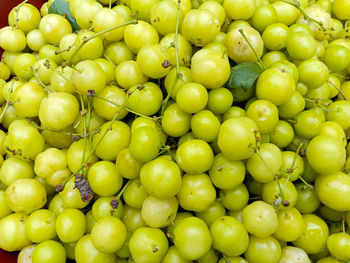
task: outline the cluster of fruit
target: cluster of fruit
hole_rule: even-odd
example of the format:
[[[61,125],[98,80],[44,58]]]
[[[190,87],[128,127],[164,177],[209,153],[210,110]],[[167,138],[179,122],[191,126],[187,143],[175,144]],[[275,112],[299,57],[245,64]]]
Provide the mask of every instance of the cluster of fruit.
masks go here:
[[[350,258],[350,147],[347,141],[350,131],[350,44],[349,36],[350,0],[97,0],[49,0],[39,10],[25,0],[8,14],[9,26],[0,29],[0,46],[4,51],[0,65],[0,155],[0,248],[7,251],[20,251],[18,263],[61,263],[74,259],[78,263],[109,263],[116,262],[157,263],[194,262],[203,263],[305,263],[312,262],[325,263],[348,262]]]

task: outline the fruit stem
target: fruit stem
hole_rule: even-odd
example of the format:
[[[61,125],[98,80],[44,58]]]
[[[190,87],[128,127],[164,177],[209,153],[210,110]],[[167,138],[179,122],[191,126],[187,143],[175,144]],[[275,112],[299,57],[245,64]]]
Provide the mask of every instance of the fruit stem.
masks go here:
[[[48,65],[48,68],[54,71],[59,75],[68,83],[71,85],[72,83],[71,84],[70,80],[67,79],[63,74],[64,73],[58,72],[60,71],[50,65]],[[62,69],[63,71],[63,68]]]
[[[179,63],[178,44],[178,43],[179,23],[181,7],[181,0],[178,0],[177,13],[176,25],[175,32],[174,40],[175,50],[176,70],[176,75],[173,83],[171,88],[168,93],[166,97],[163,101],[163,103],[161,111],[161,116],[163,116],[167,103],[169,100],[179,78],[181,78],[180,67]]]
[[[319,102],[321,101],[317,99],[313,99],[305,98],[304,96],[304,100],[309,102],[313,103],[314,107],[318,107],[323,110],[327,112],[328,112],[328,108],[324,105]]]
[[[85,114],[82,116],[83,120],[83,133],[84,137],[83,152],[81,165],[83,165],[85,160],[86,151],[87,145],[87,139],[86,137],[87,133],[86,118],[86,114]],[[84,103],[83,96],[79,94],[79,96],[81,104],[82,111],[85,111],[85,107]]]
[[[346,214],[344,211],[342,221],[342,232],[345,233],[346,233],[345,220],[346,222]]]
[[[307,14],[306,14],[304,10],[300,5],[300,4],[298,0],[293,0],[292,2],[288,0],[282,0],[282,2],[284,2],[288,4],[292,5],[297,8],[300,13],[308,20],[315,24],[318,28],[324,32],[328,31],[327,30],[322,24],[321,22],[311,17]]]
[[[97,148],[100,144],[109,131],[112,130],[112,127],[114,123],[119,115],[123,107],[119,107],[118,111],[115,114],[110,122],[109,126],[106,129],[97,142],[96,145],[93,146],[86,160],[83,159],[84,161],[80,167],[71,175],[62,183],[62,187],[64,187],[69,180],[74,176],[82,171],[88,162],[90,162],[91,159],[94,153],[96,152]],[[122,106],[127,102],[128,96],[129,95],[127,92],[127,96],[125,101],[124,101]]]
[[[344,99],[345,100],[347,101],[348,100],[346,96],[341,89],[338,88],[335,84],[330,81],[327,81],[330,85],[334,87],[342,96]]]
[[[245,40],[252,51],[256,57],[261,67],[265,70],[265,67],[261,59],[257,54],[255,50],[248,39],[244,32],[242,28],[240,29],[239,30],[239,31],[242,36]]]
[[[127,110],[127,111],[139,116],[149,119],[153,120],[153,118],[149,116],[142,114],[138,112],[134,111],[123,105],[118,104],[112,101],[102,97],[96,94],[94,94],[93,97],[95,97],[99,99],[103,100],[109,103],[122,109]]]
[[[13,29],[17,29],[18,27],[17,23],[19,22],[19,11],[22,6],[30,0],[24,0],[24,1],[17,5],[14,10],[16,13],[16,18],[15,23],[13,27],[15,28]]]
[[[280,191],[280,194],[283,202],[285,200],[283,192],[283,190],[285,187],[285,185],[282,189],[282,187],[277,176],[276,176],[270,168],[262,157],[258,149],[257,149],[255,153],[256,153],[264,165],[267,169],[273,176],[277,183],[277,185]]]
[[[106,61],[107,59],[116,69],[116,66],[110,58],[105,54],[102,55],[105,57]]]
[[[283,189],[285,188],[288,181],[289,181],[294,169],[297,167],[294,167],[296,162],[297,157],[299,154],[299,153],[303,146],[304,148],[305,143],[306,142],[302,141],[298,144],[297,151],[296,149],[292,164],[290,168],[286,169],[287,175],[288,173],[287,179],[283,187]]]
[[[1,113],[0,118],[0,122],[2,122],[5,115],[7,111],[9,106],[10,106],[11,102],[10,101],[10,97],[13,91],[14,81],[11,84],[11,86],[8,91],[8,95],[5,106],[2,112]]]
[[[124,192],[129,184],[131,180],[128,180],[127,182],[122,189],[118,194],[116,198],[118,200],[120,200],[121,197]]]
[[[314,189],[312,188],[314,187],[307,182],[305,180],[302,176],[299,175],[299,179],[310,189]]]
[[[137,24],[137,20],[135,19],[133,19],[121,24],[113,26],[97,33],[91,36],[83,38],[83,40],[82,42],[77,48],[69,59],[66,63],[69,64],[87,42],[97,37],[115,29],[131,24]]]
[[[231,263],[231,262],[225,254],[222,254],[223,258],[226,263]]]
[[[37,70],[32,67],[31,68],[31,69],[33,72],[36,78],[39,82],[39,83],[43,88],[52,93],[53,93],[57,92],[51,88],[50,88],[43,83],[40,78],[38,74]]]
[[[112,7],[112,0],[109,0],[109,9],[113,8]]]

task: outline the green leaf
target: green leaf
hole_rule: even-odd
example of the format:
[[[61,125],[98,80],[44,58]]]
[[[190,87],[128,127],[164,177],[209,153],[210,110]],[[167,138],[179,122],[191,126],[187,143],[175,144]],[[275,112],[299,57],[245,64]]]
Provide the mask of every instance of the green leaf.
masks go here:
[[[54,0],[54,2],[50,5],[49,10],[48,10],[50,14],[57,14],[65,17],[70,23],[74,31],[76,31],[80,29],[80,28],[75,19],[72,15],[69,8],[69,3],[65,0]]]
[[[263,69],[258,63],[254,62],[247,62],[236,65],[232,68],[230,77],[226,85],[227,88],[232,89],[236,89],[240,88],[246,91],[254,85],[254,83],[259,76],[263,71]]]

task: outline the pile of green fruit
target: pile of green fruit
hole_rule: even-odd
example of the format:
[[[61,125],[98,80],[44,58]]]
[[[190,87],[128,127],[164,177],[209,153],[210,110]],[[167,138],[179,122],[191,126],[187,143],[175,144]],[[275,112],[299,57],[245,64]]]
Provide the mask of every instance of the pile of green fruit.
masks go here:
[[[20,251],[18,263],[62,263],[73,260],[79,263],[183,263],[187,262],[210,263],[332,263],[350,262],[350,147],[347,141],[350,135],[350,0],[92,0],[49,0],[39,10],[25,0],[8,14],[9,26],[0,29],[0,46],[4,51],[0,65],[0,248],[7,251]]]

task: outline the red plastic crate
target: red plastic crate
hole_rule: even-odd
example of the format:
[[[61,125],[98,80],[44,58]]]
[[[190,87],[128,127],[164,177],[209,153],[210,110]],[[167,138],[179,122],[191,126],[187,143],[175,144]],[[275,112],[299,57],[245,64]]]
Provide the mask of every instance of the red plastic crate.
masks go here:
[[[22,2],[22,0],[0,0],[0,28],[4,27],[8,25],[8,15],[12,8]],[[13,253],[6,252],[0,249],[0,262],[3,263],[16,263],[17,261],[17,254],[19,253],[11,252]],[[29,0],[28,3],[35,5],[40,10],[41,5],[46,1],[43,0]],[[2,54],[2,51],[0,47],[0,54]]]

